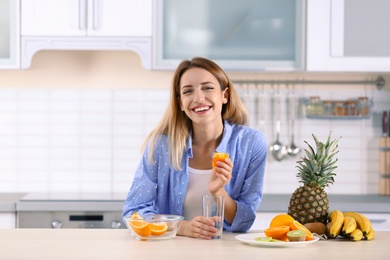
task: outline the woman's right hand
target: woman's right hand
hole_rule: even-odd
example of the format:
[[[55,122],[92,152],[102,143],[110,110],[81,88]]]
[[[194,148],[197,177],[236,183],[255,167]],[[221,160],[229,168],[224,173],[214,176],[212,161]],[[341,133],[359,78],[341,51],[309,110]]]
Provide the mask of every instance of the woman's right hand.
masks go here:
[[[214,227],[215,223],[212,220],[202,216],[197,216],[190,220],[183,220],[178,231],[178,235],[196,238],[205,239],[211,239],[212,236],[216,236],[218,230]]]

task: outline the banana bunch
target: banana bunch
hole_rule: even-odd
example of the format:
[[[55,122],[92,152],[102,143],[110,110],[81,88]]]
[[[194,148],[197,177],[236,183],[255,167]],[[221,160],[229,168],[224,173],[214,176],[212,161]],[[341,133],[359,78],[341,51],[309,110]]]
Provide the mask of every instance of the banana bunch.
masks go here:
[[[374,238],[375,234],[370,221],[367,217],[360,213],[356,212],[343,212],[339,210],[334,210],[329,214],[328,218],[329,222],[327,224],[327,234],[328,238],[333,239],[339,236],[339,235],[354,241],[367,240],[371,240]]]

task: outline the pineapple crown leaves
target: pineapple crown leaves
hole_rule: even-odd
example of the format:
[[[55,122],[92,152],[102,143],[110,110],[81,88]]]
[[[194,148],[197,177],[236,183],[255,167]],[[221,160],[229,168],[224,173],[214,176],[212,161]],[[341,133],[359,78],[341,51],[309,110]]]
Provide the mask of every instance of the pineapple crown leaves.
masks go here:
[[[311,186],[319,186],[324,188],[334,183],[334,176],[337,176],[333,171],[337,168],[336,164],[338,160],[333,157],[339,152],[338,147],[338,142],[341,137],[333,140],[331,140],[331,131],[328,137],[326,143],[321,143],[313,133],[312,135],[316,145],[316,151],[307,141],[303,141],[308,145],[309,149],[304,149],[306,156],[299,161],[297,161],[297,166],[298,172],[296,176],[300,179],[299,182]]]

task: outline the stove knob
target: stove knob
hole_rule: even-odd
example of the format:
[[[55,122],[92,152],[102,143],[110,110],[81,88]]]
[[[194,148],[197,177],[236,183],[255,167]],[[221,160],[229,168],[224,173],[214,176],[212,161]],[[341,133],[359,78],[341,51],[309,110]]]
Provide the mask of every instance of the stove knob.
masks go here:
[[[114,220],[111,222],[111,228],[114,229],[119,229],[121,226],[122,225],[120,221]]]
[[[57,229],[62,228],[62,223],[59,221],[56,220],[52,222],[51,225],[53,229]]]

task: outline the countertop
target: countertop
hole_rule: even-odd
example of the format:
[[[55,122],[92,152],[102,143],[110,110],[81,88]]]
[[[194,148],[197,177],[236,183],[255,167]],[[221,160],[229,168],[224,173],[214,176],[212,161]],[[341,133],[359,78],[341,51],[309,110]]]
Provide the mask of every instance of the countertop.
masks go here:
[[[354,242],[339,239],[335,240],[323,240],[298,248],[269,248],[252,246],[239,241],[234,237],[239,233],[224,233],[222,239],[216,240],[205,240],[183,237],[179,236],[171,240],[148,242],[134,240],[128,230],[95,229],[0,229],[0,259],[26,260],[35,259],[44,260],[48,259],[53,260],[70,259],[74,260],[83,259],[105,260],[110,259],[136,259],[140,260],[153,259],[213,259],[247,259],[300,259],[388,259],[390,252],[389,244],[390,232],[377,232],[375,240]]]
[[[107,196],[104,194],[91,194],[83,196],[77,196],[65,197],[59,194],[53,194],[49,201],[41,193],[41,196],[21,193],[0,193],[0,212],[15,212],[15,210],[25,211],[56,210],[68,210],[79,211],[77,210],[92,211],[100,210],[103,211],[122,211],[124,199],[126,198],[126,194],[110,194]],[[330,210],[337,209],[344,211],[355,211],[369,213],[390,213],[390,196],[372,195],[357,195],[329,195],[330,205]],[[257,211],[260,212],[287,212],[291,194],[264,194],[263,199]],[[22,200],[27,197],[29,200]]]

